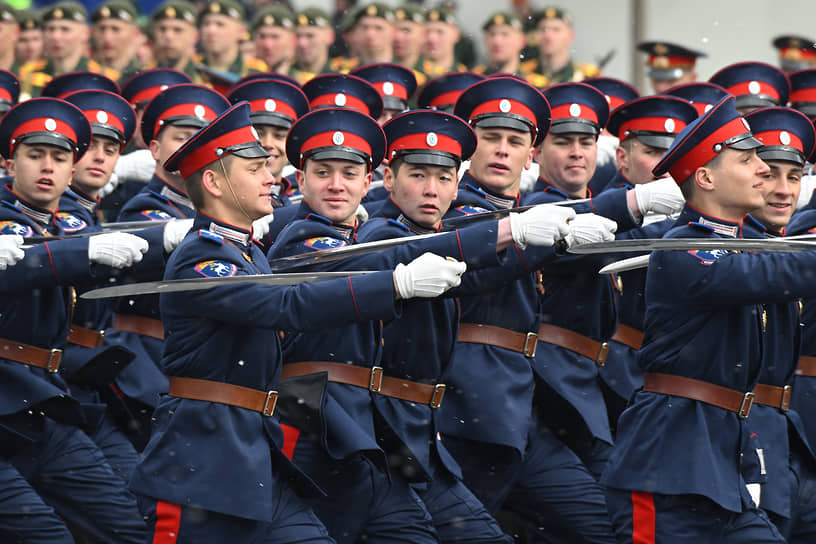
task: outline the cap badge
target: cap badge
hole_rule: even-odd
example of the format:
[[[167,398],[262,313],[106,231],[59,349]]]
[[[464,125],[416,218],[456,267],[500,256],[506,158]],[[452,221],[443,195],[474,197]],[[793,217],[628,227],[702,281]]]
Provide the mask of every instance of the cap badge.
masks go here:
[[[210,4],[208,11],[211,13],[220,13],[221,11],[221,6],[218,2],[214,2]]]
[[[605,94],[604,96],[608,104],[611,104],[611,99],[610,95]]]
[[[511,104],[509,100],[507,99],[502,99],[499,103],[499,108],[502,113],[509,113],[511,110]]]
[[[785,131],[781,131],[779,135],[780,142],[784,145],[789,145],[791,141],[791,138],[789,133]]]
[[[341,106],[341,107],[346,105],[347,101],[345,94],[341,93],[338,93],[335,97],[334,101],[336,106]]]
[[[206,111],[204,107],[203,106],[199,104],[194,107],[194,113],[197,117],[202,118],[205,116]]]
[[[52,16],[55,19],[61,19],[64,17],[64,13],[62,9],[61,8],[57,8],[53,11]]]
[[[55,131],[57,127],[57,124],[55,120],[51,118],[47,118],[44,123],[45,129],[49,131]]]
[[[264,107],[266,111],[275,111],[276,109],[276,103],[274,99],[267,99],[264,104]]]
[[[111,12],[108,6],[102,6],[100,9],[99,13],[101,17],[105,18],[109,18],[111,16]]]
[[[496,25],[502,25],[506,22],[504,14],[497,14],[494,18],[493,23]]]
[[[338,131],[333,133],[332,140],[333,144],[338,146],[343,144],[344,142],[344,134]]]
[[[674,119],[670,118],[667,118],[664,123],[664,127],[667,132],[674,132],[675,128],[675,123]]]
[[[748,85],[748,89],[751,94],[758,94],[760,91],[760,85],[758,81],[750,81]]]
[[[437,134],[433,132],[429,132],[426,136],[426,141],[427,145],[431,147],[435,147],[438,143],[438,139]]]
[[[301,26],[307,26],[309,22],[308,17],[304,14],[300,14],[297,19],[298,24]]]
[[[668,57],[664,56],[658,56],[653,59],[652,64],[654,68],[661,69],[665,69],[669,68],[670,64]]]
[[[581,106],[576,103],[572,103],[569,108],[569,112],[570,116],[575,117],[580,117],[581,113]]]
[[[169,86],[165,84],[160,86],[160,90],[163,91],[167,89],[168,87]]]
[[[370,16],[376,16],[378,12],[378,10],[377,6],[372,4],[371,6],[370,4],[366,10],[366,14]]]
[[[712,104],[707,104],[704,108],[704,112],[707,112],[714,107],[713,106]]]
[[[549,7],[545,12],[545,18],[550,19],[557,18],[558,14],[557,9],[552,7]]]
[[[660,43],[662,44],[656,44],[653,49],[654,53],[657,55],[666,55],[668,52],[668,47],[664,44]]]
[[[428,14],[429,21],[438,21],[440,18],[440,14],[438,11],[434,10]]]
[[[98,111],[96,115],[96,118],[98,122],[103,123],[107,123],[108,121],[108,114],[104,111]]]
[[[402,9],[397,9],[395,12],[395,19],[401,21],[406,19],[406,12]]]
[[[394,87],[392,83],[390,82],[385,82],[383,85],[383,93],[386,95],[393,95],[394,91]]]
[[[176,18],[177,14],[175,7],[171,6],[170,6],[166,8],[165,12],[165,16],[168,18]]]

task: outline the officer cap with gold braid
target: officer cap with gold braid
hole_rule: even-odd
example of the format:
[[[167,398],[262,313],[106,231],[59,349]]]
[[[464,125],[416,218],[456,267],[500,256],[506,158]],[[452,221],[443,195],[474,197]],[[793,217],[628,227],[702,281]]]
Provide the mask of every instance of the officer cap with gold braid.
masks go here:
[[[144,111],[141,129],[144,141],[148,143],[157,137],[163,127],[169,125],[201,129],[231,105],[220,93],[203,86],[192,84],[182,84],[170,87],[153,98]]]
[[[494,26],[509,26],[515,29],[522,30],[522,24],[520,18],[514,13],[507,11],[502,11],[492,14],[482,25],[482,30],[486,32]]]
[[[415,4],[411,3],[407,3],[396,7],[394,10],[394,18],[395,22],[405,22],[403,21],[412,22],[417,24],[421,24],[425,22],[423,10]]]
[[[50,21],[70,21],[82,23],[87,23],[88,15],[86,8],[81,3],[73,1],[63,1],[54,3],[47,7],[42,12],[42,20],[45,25]]]
[[[816,130],[808,117],[799,111],[785,107],[769,107],[752,111],[744,116],[750,127],[754,137],[762,143],[762,147],[758,148],[757,152],[760,158],[766,161],[773,160],[779,160],[793,162],[803,166],[813,155],[816,144]]]
[[[243,23],[245,16],[245,10],[242,4],[235,0],[209,0],[204,6],[201,11],[198,18],[199,26],[206,15],[223,15],[237,20]]]
[[[618,137],[621,142],[634,138],[651,147],[662,149],[668,149],[676,136],[690,123],[699,116],[695,107],[688,101],[675,96],[654,95],[635,99],[617,108],[611,113],[606,127],[612,135]]]
[[[48,96],[58,98],[62,98],[69,93],[80,90],[89,90],[89,89],[106,91],[116,94],[120,94],[120,88],[114,81],[103,75],[85,71],[65,73],[55,77],[45,85],[41,92],[41,96]]]
[[[810,69],[797,71],[790,74],[789,78],[791,86],[791,93],[789,99],[791,106],[811,118],[816,118],[816,67]]]
[[[253,33],[259,28],[263,26],[278,27],[290,30],[294,30],[295,20],[294,14],[290,10],[283,6],[277,5],[271,5],[260,10],[253,18],[250,25],[250,32]]]
[[[328,27],[331,26],[331,20],[328,14],[322,9],[315,7],[308,7],[298,12],[295,16],[295,23],[297,27],[306,26]]]
[[[772,44],[779,52],[780,65],[783,70],[787,72],[791,72],[816,67],[816,42],[808,38],[797,36],[786,35],[778,37],[773,40]]]
[[[250,159],[269,157],[268,153],[262,147],[250,122],[249,116],[250,106],[245,102],[239,102],[222,113],[196,133],[165,161],[164,168],[169,172],[178,171],[185,179],[212,163],[229,155]]]
[[[5,70],[0,70],[0,116],[4,115],[10,108],[18,102],[20,91],[20,84],[16,75],[9,71]]]
[[[639,97],[638,91],[630,84],[618,79],[606,77],[587,78],[583,82],[597,89],[603,93],[611,111],[618,107]]]
[[[80,159],[87,149],[91,138],[91,129],[88,121],[80,109],[64,100],[48,97],[38,97],[23,102],[11,108],[0,122],[0,155],[7,159],[12,158],[15,148],[22,143],[33,145],[50,145],[74,153],[75,161]]]
[[[736,109],[734,96],[728,95],[706,112],[688,125],[675,139],[671,146],[651,172],[658,178],[669,172],[675,181],[680,184],[690,177],[699,168],[705,165],[723,151],[730,148],[738,150],[748,150],[760,147],[762,143],[753,137],[749,125]]]
[[[401,65],[390,63],[372,63],[354,69],[349,74],[359,77],[367,81],[379,92],[383,102],[384,109],[403,111],[408,108],[408,103],[415,92],[418,85],[413,71]]]
[[[550,133],[562,134],[567,133],[581,133],[598,135],[607,123],[609,115],[609,106],[603,93],[597,89],[584,83],[571,82],[559,84],[545,88],[542,92],[549,102],[551,109],[551,120]]]
[[[91,126],[92,135],[106,137],[119,142],[122,149],[128,143],[135,130],[135,112],[128,102],[120,96],[106,91],[94,90],[81,90],[65,95],[64,100],[76,106],[83,111]]]
[[[383,127],[387,142],[387,157],[389,161],[401,159],[408,163],[458,168],[463,160],[469,159],[476,147],[476,137],[472,128],[460,118],[444,112],[433,110],[413,110],[396,116],[387,122]]]
[[[369,170],[375,169],[381,162],[385,153],[386,143],[385,135],[377,122],[368,115],[349,108],[323,108],[307,113],[294,124],[287,137],[286,154],[290,164],[302,170],[304,160],[344,160],[368,165]]]
[[[448,112],[452,113],[456,102],[463,91],[472,85],[486,79],[486,76],[470,72],[452,72],[434,78],[427,82],[421,90],[417,98],[417,107],[422,108],[429,108]]]
[[[654,80],[664,81],[677,79],[682,76],[684,72],[688,72],[694,69],[697,58],[706,57],[706,53],[671,43],[659,41],[649,41],[638,43],[637,49],[649,55],[646,63],[648,68],[647,76]]]
[[[769,64],[757,62],[742,62],[729,65],[714,74],[708,81],[719,85],[736,97],[736,108],[778,106],[787,104],[790,91],[790,85],[786,74],[776,67]]]
[[[494,127],[505,128],[532,133],[533,145],[538,145],[546,135],[550,127],[550,105],[542,93],[524,81],[510,77],[497,77],[483,80],[467,88],[459,97],[455,105],[454,114],[466,121],[473,127]]]
[[[139,72],[128,79],[122,86],[121,91],[121,95],[134,107],[144,106],[157,95],[168,88],[175,85],[188,83],[192,83],[191,79],[184,73],[174,69],[166,68],[157,68]]]
[[[267,79],[255,79],[233,88],[227,97],[231,103],[235,104],[241,101],[247,101],[250,105],[251,110],[249,116],[253,125],[270,125],[288,130],[297,119],[301,117],[309,111],[309,104],[307,98],[300,88],[286,82]]]
[[[114,19],[123,21],[134,24],[138,24],[138,12],[134,5],[126,0],[109,0],[99,5],[91,14],[91,22],[94,23],[107,19]]]
[[[184,0],[166,0],[154,10],[150,18],[152,23],[167,19],[181,20],[195,26],[197,22],[197,18],[198,12],[194,5]]]
[[[689,101],[697,110],[699,115],[705,113],[726,96],[728,92],[720,86],[713,83],[705,82],[692,82],[674,86],[662,93],[666,95],[679,97]]]
[[[369,115],[374,119],[378,119],[382,113],[383,107],[383,102],[378,91],[368,82],[356,76],[344,74],[323,74],[313,78],[303,85],[302,90],[309,100],[311,109],[327,107],[343,107],[352,108]]]

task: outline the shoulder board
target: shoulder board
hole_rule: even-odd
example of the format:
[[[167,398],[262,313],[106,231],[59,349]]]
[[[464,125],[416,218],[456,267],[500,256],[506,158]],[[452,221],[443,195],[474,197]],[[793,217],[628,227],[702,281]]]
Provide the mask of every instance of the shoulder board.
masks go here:
[[[0,235],[19,235],[23,237],[28,237],[33,235],[35,230],[30,226],[10,220],[0,220]]]
[[[578,69],[583,72],[586,77],[594,77],[600,75],[600,69],[596,65],[590,64],[583,64],[578,66]]]
[[[344,66],[346,59],[343,57],[335,57],[330,59],[329,63],[330,67],[333,71],[338,71]]]
[[[468,182],[465,186],[466,190],[473,192],[480,195],[481,196],[485,196],[486,194],[482,189],[473,185],[469,183]]]
[[[427,75],[422,72],[418,70],[414,69],[413,68],[413,72],[417,82],[417,86],[420,87],[427,81]]]
[[[33,87],[43,87],[49,83],[54,77],[49,74],[37,71],[30,74],[30,82]]]
[[[542,74],[534,73],[529,73],[524,76],[527,82],[534,86],[534,87],[541,88],[548,86],[549,82],[548,78]]]
[[[698,222],[689,222],[688,225],[689,226],[695,229],[705,232],[714,232],[714,228],[708,225],[703,224]]]
[[[263,72],[268,70],[268,66],[263,60],[253,57],[246,57],[245,60],[245,65],[247,69],[251,70],[255,70],[259,72]]]
[[[484,65],[478,65],[474,67],[470,70],[474,73],[479,74],[483,74],[486,70],[486,66]]]
[[[307,215],[305,219],[308,220],[316,221],[327,225],[331,225],[331,221],[327,218],[312,212]]]
[[[21,77],[25,74],[36,71],[39,71],[45,68],[47,61],[46,59],[39,59],[41,60],[31,61],[26,63],[22,65],[20,69],[20,73]]]
[[[204,58],[202,54],[200,53],[195,53],[192,58],[189,64],[204,63]]]
[[[536,70],[538,62],[538,59],[531,59],[526,61],[525,61],[520,64],[520,70],[528,72],[532,72]]]
[[[212,278],[235,276],[238,270],[236,265],[227,261],[219,260],[208,260],[197,263],[194,268],[196,272],[205,277]]]
[[[88,226],[86,222],[82,218],[67,212],[57,212],[55,217],[57,221],[62,227],[66,234],[70,234],[82,230]]]
[[[410,232],[410,228],[406,225],[392,218],[387,219],[387,224],[391,226],[397,227],[405,231],[406,231]]]
[[[467,72],[468,70],[467,65],[466,65],[462,63],[457,63],[456,66],[456,70],[460,72]]]
[[[157,198],[163,202],[169,202],[168,198],[153,190],[149,191],[149,194]]]
[[[763,233],[767,231],[767,227],[760,222],[748,213],[743,221],[749,223],[753,227]]]
[[[206,229],[202,229],[198,231],[199,238],[209,241],[218,245],[223,245],[224,237],[212,231]]]
[[[293,77],[302,85],[317,75],[315,73],[299,70],[298,70]]]

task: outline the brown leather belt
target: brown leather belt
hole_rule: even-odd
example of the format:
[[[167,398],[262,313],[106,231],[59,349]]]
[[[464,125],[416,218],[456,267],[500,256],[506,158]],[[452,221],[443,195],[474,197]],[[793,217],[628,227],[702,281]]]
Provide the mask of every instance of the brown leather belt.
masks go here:
[[[796,370],[795,374],[799,376],[807,376],[816,377],[816,357],[810,356],[800,356],[799,362]]]
[[[617,329],[611,339],[612,340],[636,350],[641,349],[643,337],[643,332],[628,326],[622,324],[618,324]]]
[[[217,381],[178,377],[169,377],[169,394],[174,397],[219,403],[259,412],[265,416],[272,416],[274,411],[278,396],[277,391],[263,391]]]
[[[735,413],[741,418],[747,418],[754,400],[754,392],[745,393],[703,381],[676,375],[646,372],[644,376],[644,383],[643,390],[653,392],[682,397],[707,403]]]
[[[462,323],[459,326],[457,341],[461,342],[485,344],[499,347],[523,354],[527,357],[534,357],[536,352],[537,340],[537,335],[531,332],[525,333],[518,332],[503,328],[494,326],[479,324]]]
[[[783,411],[788,411],[792,392],[792,388],[789,384],[783,387],[763,384],[758,384],[753,388],[754,397],[753,402],[759,404],[775,407]]]
[[[608,342],[599,342],[570,330],[544,323],[540,327],[538,333],[538,340],[559,346],[584,356],[595,361],[598,366],[604,366],[609,349]]]
[[[375,366],[369,368],[350,364],[318,361],[310,361],[283,364],[281,380],[288,378],[323,372],[327,372],[329,381],[362,387],[379,394],[421,404],[426,404],[433,408],[440,408],[446,388],[445,384],[432,385],[409,381],[384,375],[382,367]]]
[[[44,369],[51,373],[58,372],[62,357],[63,349],[46,349],[4,339],[0,339],[0,358],[9,360]]]
[[[164,340],[164,333],[163,326],[160,320],[135,315],[116,313],[114,315],[112,327],[120,331],[129,332],[146,336],[161,340]]]
[[[98,348],[102,346],[104,341],[105,331],[103,330],[94,330],[82,327],[72,324],[69,330],[69,334],[67,339],[68,343],[74,344],[88,348]]]

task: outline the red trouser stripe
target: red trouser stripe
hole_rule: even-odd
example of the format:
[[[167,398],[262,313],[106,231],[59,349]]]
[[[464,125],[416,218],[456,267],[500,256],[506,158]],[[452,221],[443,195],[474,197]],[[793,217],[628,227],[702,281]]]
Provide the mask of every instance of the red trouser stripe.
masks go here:
[[[653,495],[648,493],[633,491],[631,495],[633,507],[633,523],[632,538],[633,544],[655,544],[655,511]]]
[[[163,501],[157,501],[156,510],[156,516],[157,518],[154,530],[153,544],[176,544],[178,536],[181,518],[181,506]]]
[[[295,446],[299,438],[300,430],[289,425],[281,424],[284,435],[284,442],[281,449],[282,453],[291,461],[293,457]]]

